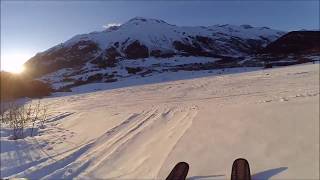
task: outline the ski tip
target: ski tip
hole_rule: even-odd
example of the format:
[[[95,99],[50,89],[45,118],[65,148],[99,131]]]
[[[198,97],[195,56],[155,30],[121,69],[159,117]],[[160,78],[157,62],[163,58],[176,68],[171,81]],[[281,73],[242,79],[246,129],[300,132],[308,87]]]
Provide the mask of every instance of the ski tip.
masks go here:
[[[180,162],[175,165],[177,166],[184,167],[188,169],[189,169],[189,164],[186,162]]]
[[[251,180],[251,177],[249,164],[247,160],[243,158],[237,158],[233,163],[232,167],[231,180]]]
[[[176,164],[172,170],[169,175],[166,179],[167,180],[185,180],[187,176],[189,169],[189,164],[186,162],[180,162]]]
[[[248,164],[249,165],[248,161],[246,159],[242,158],[237,158],[239,159],[234,160],[233,164],[241,163]]]

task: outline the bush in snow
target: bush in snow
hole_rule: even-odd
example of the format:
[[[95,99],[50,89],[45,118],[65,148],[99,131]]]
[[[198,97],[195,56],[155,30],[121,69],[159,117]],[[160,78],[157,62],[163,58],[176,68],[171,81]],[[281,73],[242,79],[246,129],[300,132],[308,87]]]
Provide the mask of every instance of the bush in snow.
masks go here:
[[[35,132],[36,126],[37,124],[39,128],[43,128],[45,123],[47,119],[47,110],[48,110],[46,106],[42,105],[40,101],[39,100],[36,104],[22,105],[20,105],[14,102],[8,103],[5,109],[1,109],[1,113],[0,118],[1,124],[9,125],[7,126],[12,129],[12,139],[18,139],[23,138],[27,135],[25,131],[27,127],[29,134],[30,132],[30,136],[33,136]]]

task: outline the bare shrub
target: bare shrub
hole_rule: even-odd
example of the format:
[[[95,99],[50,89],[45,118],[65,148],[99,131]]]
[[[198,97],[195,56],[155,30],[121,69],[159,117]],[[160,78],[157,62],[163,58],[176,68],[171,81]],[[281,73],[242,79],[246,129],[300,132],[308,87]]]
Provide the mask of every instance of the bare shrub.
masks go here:
[[[35,106],[35,109],[34,107],[32,114],[33,112],[33,118],[30,119],[31,123],[32,123],[31,136],[33,136],[34,127],[36,122],[38,119],[38,117],[40,113],[40,107],[41,103],[40,105],[40,99]]]
[[[14,139],[16,139],[20,137],[23,137],[23,132],[26,120],[24,115],[22,111],[24,110],[18,106],[18,105],[14,103],[10,103],[7,108],[8,108],[7,110],[2,113],[1,118],[2,118],[1,121],[3,123],[8,124],[9,127],[12,128],[13,131],[12,131]]]
[[[41,110],[40,112],[40,116],[39,120],[40,122],[40,126],[38,127],[43,128],[44,128],[44,126],[47,120],[48,116],[48,108],[47,106],[43,106],[39,109]]]
[[[17,139],[24,138],[25,136],[24,132],[25,128],[31,126],[30,136],[34,136],[34,130],[37,123],[38,121],[39,125],[39,129],[40,127],[43,128],[47,118],[47,106],[45,106],[41,104],[40,99],[37,103],[33,104],[28,104],[20,105],[14,102],[9,103],[6,108],[6,110],[1,110],[0,121],[3,124],[7,124],[10,129],[11,127],[12,131],[12,135],[13,139]]]

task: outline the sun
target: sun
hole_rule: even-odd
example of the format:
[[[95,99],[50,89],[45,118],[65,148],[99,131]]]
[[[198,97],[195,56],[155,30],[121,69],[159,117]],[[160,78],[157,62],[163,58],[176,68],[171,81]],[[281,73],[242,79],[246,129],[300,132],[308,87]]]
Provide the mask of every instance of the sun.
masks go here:
[[[18,54],[5,54],[1,56],[1,70],[17,74],[22,73],[25,69],[23,66],[23,65],[31,56],[27,54],[21,54],[16,53]]]
[[[14,66],[7,70],[12,73],[19,74],[23,72],[25,68],[21,65],[22,66],[17,66],[19,65],[15,66]]]

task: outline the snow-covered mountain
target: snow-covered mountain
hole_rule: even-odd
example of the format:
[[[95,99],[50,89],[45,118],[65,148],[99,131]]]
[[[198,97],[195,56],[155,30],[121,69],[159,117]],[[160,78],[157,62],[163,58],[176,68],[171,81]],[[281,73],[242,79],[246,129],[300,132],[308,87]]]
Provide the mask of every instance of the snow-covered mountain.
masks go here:
[[[145,64],[154,65],[162,67],[164,62],[171,66],[175,66],[178,60],[179,65],[186,64],[190,61],[194,62],[195,56],[199,64],[206,61],[212,62],[220,60],[229,62],[231,58],[239,58],[254,54],[273,41],[285,34],[285,32],[275,30],[265,27],[253,27],[249,25],[233,26],[235,25],[215,25],[206,27],[202,26],[194,27],[181,27],[169,24],[161,20],[136,17],[119,26],[113,26],[103,31],[86,34],[77,35],[67,41],[38,54],[29,60],[25,65],[30,73],[52,83],[61,81],[62,76],[70,84],[75,81],[80,82],[87,81],[89,77],[103,71],[103,79],[114,81],[113,77],[117,76],[122,77],[139,72],[154,70],[149,68],[132,69],[135,64]],[[102,77],[92,77],[96,80]]]

